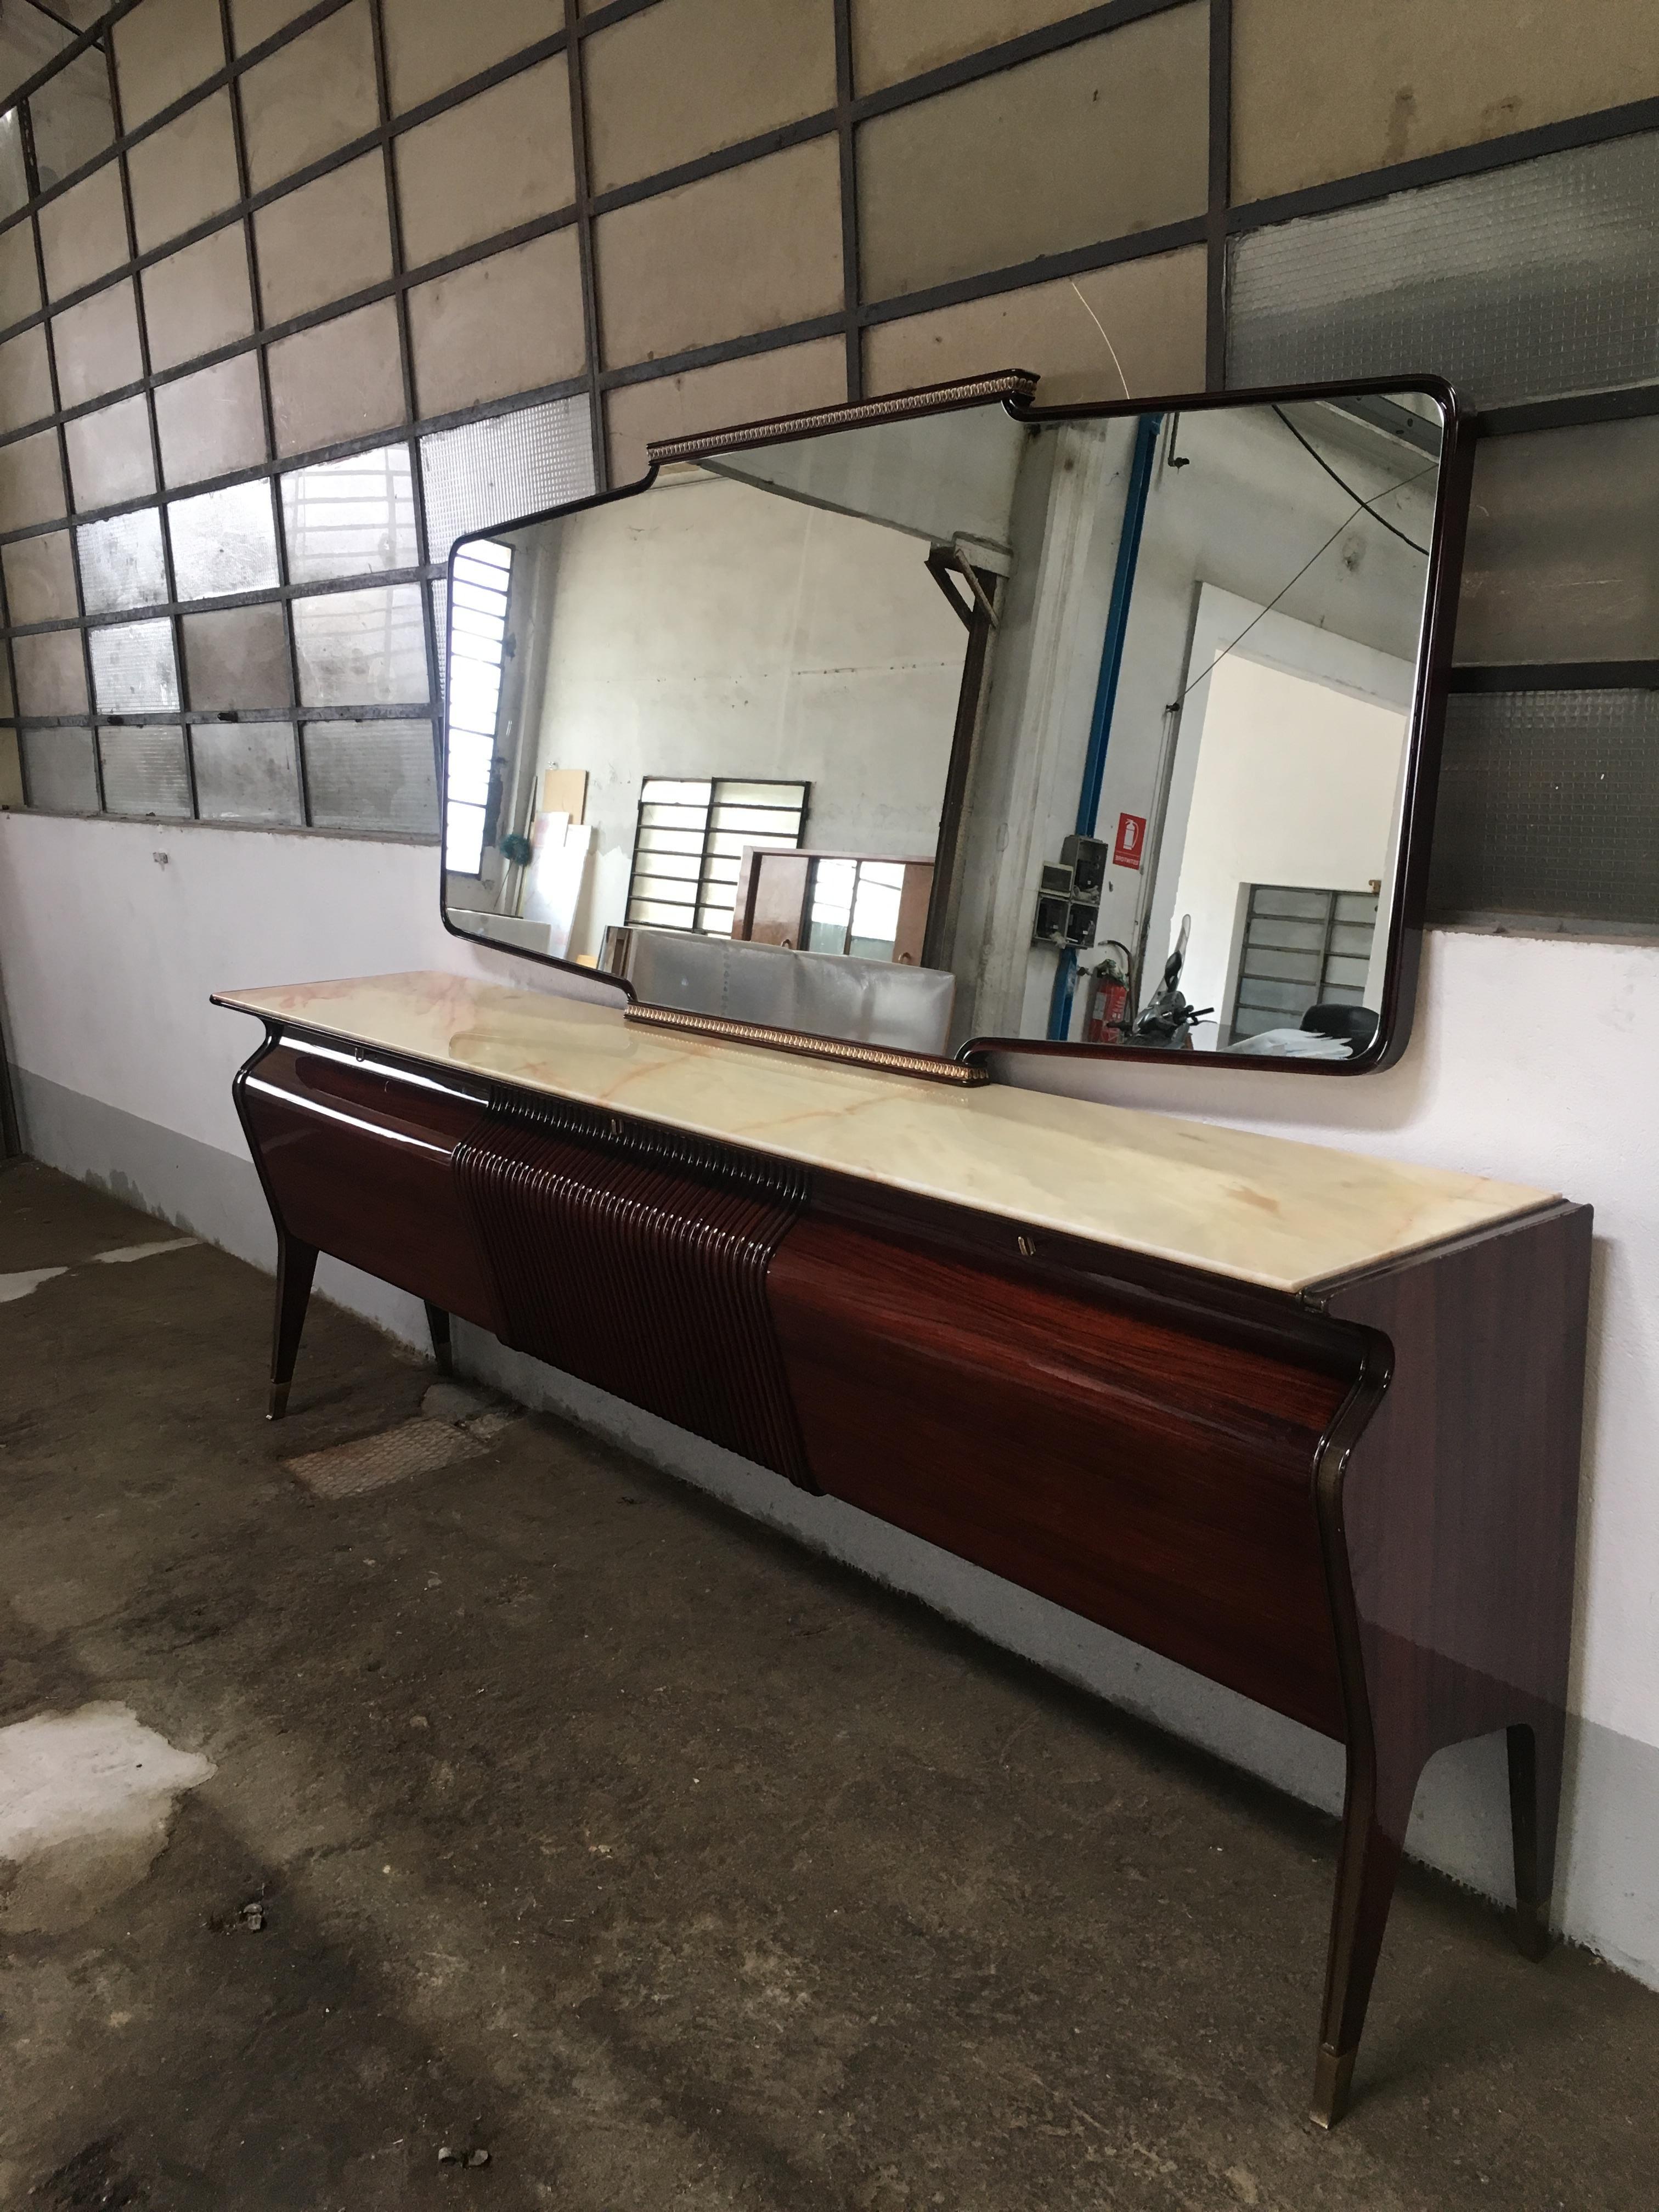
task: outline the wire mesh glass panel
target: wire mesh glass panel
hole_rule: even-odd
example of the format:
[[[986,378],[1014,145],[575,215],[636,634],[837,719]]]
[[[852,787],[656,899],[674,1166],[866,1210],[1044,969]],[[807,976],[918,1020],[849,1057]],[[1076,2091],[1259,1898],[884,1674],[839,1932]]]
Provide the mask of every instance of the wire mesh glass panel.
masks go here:
[[[280,581],[270,494],[267,483],[258,480],[171,503],[167,511],[178,596],[180,601],[212,599],[275,587]]]
[[[1659,222],[1659,134],[1645,133],[1389,197],[1376,203],[1273,226],[1236,239],[1230,248],[1228,381],[1237,387],[1436,370],[1481,406],[1637,383],[1659,377],[1659,261],[1651,244]]]
[[[80,527],[76,534],[85,605],[88,614],[97,614],[166,603],[167,590],[159,509],[148,507]]]
[[[310,705],[401,704],[425,701],[428,694],[425,633],[420,586],[406,584],[296,599],[292,604],[302,702]]]
[[[447,684],[447,585],[444,580],[434,580],[430,587],[434,637],[438,643],[438,680],[440,698],[444,696]]]
[[[97,708],[106,714],[129,714],[156,709],[177,709],[180,703],[171,622],[163,618],[92,629],[88,636]]]
[[[103,769],[106,810],[112,814],[186,817],[191,814],[190,786],[182,730],[176,726],[143,726],[101,728],[98,737]]]
[[[427,721],[343,720],[305,724],[302,737],[312,823],[318,827],[356,828],[435,836],[437,829],[437,793],[433,728]]]
[[[465,547],[454,555],[454,631],[450,639],[446,781],[446,868],[471,876],[481,868],[486,817],[497,744],[502,665],[513,557],[510,545],[480,540]]]
[[[202,819],[296,824],[301,821],[295,726],[280,721],[227,725],[198,723],[192,727],[192,749],[196,774],[198,815]]]
[[[100,805],[91,730],[83,728],[53,728],[22,731],[21,745],[29,805],[37,810],[64,812],[96,812]]]
[[[1478,447],[1455,656],[1464,664],[1626,659],[1649,658],[1659,644],[1659,416],[1483,440]]]
[[[290,578],[297,583],[416,566],[418,558],[410,447],[400,443],[283,476],[281,484]]]
[[[1438,921],[1520,914],[1624,927],[1659,926],[1659,692],[1632,690],[1469,694],[1449,701],[1428,896],[1430,916]]]
[[[420,441],[430,558],[435,562],[445,560],[456,537],[591,495],[595,486],[590,413],[585,397],[542,404],[428,435]]]

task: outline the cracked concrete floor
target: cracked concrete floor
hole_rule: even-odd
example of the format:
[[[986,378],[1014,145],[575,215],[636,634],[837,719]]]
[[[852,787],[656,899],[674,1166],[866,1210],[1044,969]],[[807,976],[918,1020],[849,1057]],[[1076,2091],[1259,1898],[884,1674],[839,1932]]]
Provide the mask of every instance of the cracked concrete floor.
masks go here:
[[[712,2208],[1214,2212],[1242,2204],[1287,2212],[1650,2212],[1659,2195],[1651,2116],[1659,1999],[1572,1952],[1528,1966],[1492,1909],[1413,1872],[1396,1905],[1350,2121],[1328,2139],[1304,2119],[1335,1838],[1332,1824],[1035,1673],[553,1421],[526,1418],[454,1463],[353,1498],[318,1496],[280,1462],[416,1417],[431,1371],[337,1310],[314,1303],[288,1424],[261,1419],[270,1280],[201,1244],[89,1267],[99,1251],[167,1240],[154,1223],[42,1169],[0,1171],[0,1277],[63,1268],[0,1305],[0,1725],[125,1707],[123,1744],[164,1739],[185,1776],[153,1849],[54,1880],[49,1851],[0,1889],[0,2205],[374,2212],[477,2202],[592,2212],[712,2212]],[[479,2169],[437,2163],[440,2146],[490,2151]]]

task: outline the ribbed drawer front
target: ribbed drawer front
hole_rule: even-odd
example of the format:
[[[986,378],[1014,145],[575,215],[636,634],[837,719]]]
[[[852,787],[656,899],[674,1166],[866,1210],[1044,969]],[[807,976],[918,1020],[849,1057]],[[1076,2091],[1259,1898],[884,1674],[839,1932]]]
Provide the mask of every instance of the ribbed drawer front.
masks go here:
[[[556,1100],[534,1103],[499,1102],[455,1156],[458,1182],[496,1280],[504,1341],[811,1488],[766,1295],[767,1269],[805,1202],[805,1174],[788,1165]]]

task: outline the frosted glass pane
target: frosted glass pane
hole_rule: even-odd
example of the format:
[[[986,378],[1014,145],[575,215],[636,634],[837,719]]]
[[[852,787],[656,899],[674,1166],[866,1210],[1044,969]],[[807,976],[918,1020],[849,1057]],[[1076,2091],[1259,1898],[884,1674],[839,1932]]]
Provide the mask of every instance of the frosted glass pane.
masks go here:
[[[106,811],[111,813],[140,816],[190,817],[191,810],[189,782],[182,732],[176,726],[101,728],[100,735]]]
[[[1431,872],[1430,915],[1435,920],[1518,912],[1625,927],[1659,924],[1659,693],[1635,690],[1464,695],[1449,701]]]
[[[1659,375],[1659,264],[1652,247],[1659,221],[1659,134],[1646,133],[1404,193],[1357,208],[1281,224],[1235,240],[1230,256],[1228,382],[1239,386],[1376,376],[1432,368],[1480,406],[1647,381]]]
[[[191,733],[196,772],[198,814],[202,819],[296,823],[301,820],[295,731],[292,724],[271,722],[234,725],[195,724]]]
[[[166,618],[91,630],[89,639],[97,708],[105,713],[122,714],[179,708],[179,702],[171,623]]]
[[[151,507],[80,528],[77,538],[85,605],[88,614],[106,613],[166,602],[167,592],[159,510]]]
[[[313,824],[321,827],[360,828],[436,836],[437,803],[433,730],[427,721],[337,721],[307,724],[302,733]]]
[[[457,536],[591,495],[595,488],[590,417],[585,397],[539,404],[429,435],[421,441],[421,459],[425,494],[430,556],[434,562],[446,559]]]
[[[28,202],[28,193],[22,146],[20,108],[11,107],[0,115],[0,219],[20,213]]]
[[[182,623],[191,708],[198,711],[286,707],[293,702],[283,607],[268,604],[185,616]]]
[[[40,186],[46,189],[78,168],[113,143],[114,132],[106,64],[103,52],[94,47],[76,57],[36,92],[29,100]]]
[[[1526,663],[1646,659],[1654,653],[1659,612],[1659,416],[1483,440],[1478,447],[1456,636],[1456,659],[1462,663]]]
[[[168,509],[177,592],[180,601],[208,599],[274,587],[279,581],[274,520],[268,483],[259,480],[172,503]]]
[[[46,811],[96,812],[99,804],[91,731],[85,729],[26,730],[20,734],[30,805]]]
[[[311,705],[397,704],[426,700],[428,686],[421,590],[417,584],[326,594],[295,600],[293,609],[301,701]]]
[[[410,448],[399,444],[286,475],[281,480],[290,579],[296,583],[411,567],[418,562]]]

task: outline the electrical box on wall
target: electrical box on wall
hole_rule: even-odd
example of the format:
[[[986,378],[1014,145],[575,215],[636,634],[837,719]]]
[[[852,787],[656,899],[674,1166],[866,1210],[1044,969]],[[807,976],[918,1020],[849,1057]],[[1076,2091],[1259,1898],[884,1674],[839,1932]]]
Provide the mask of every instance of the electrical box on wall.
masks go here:
[[[1106,871],[1107,848],[1103,841],[1073,833],[1063,839],[1060,862],[1042,865],[1032,942],[1079,950],[1093,944],[1098,921],[1098,908]]]

